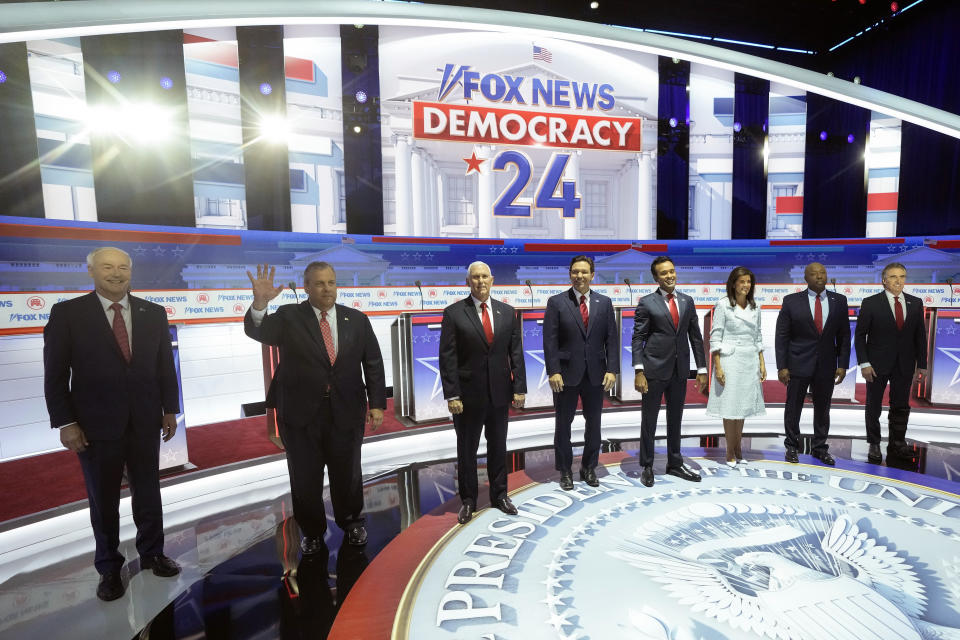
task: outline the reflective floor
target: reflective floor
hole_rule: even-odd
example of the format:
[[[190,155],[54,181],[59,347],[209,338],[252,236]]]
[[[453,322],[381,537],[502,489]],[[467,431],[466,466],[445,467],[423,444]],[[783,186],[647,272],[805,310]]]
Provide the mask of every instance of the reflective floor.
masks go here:
[[[368,566],[392,540],[424,514],[454,513],[457,507],[451,433],[434,434],[431,447],[410,436],[365,445],[365,501],[369,543],[361,549],[342,544],[342,533],[331,520],[326,539],[327,552],[303,559],[299,550],[299,531],[292,517],[284,463],[279,459],[253,466],[241,466],[164,488],[167,540],[166,550],[184,569],[179,578],[163,579],[139,570],[129,521],[124,525],[122,550],[130,561],[123,572],[128,593],[118,601],[104,604],[95,599],[96,581],[85,511],[31,524],[0,534],[0,637],[7,638],[319,638],[326,637],[341,605],[358,578],[386,584],[393,578],[389,570]],[[960,491],[960,441],[912,441],[916,455],[875,465],[865,463],[867,445],[863,440],[843,437],[829,440],[839,468],[920,484],[952,495]],[[519,425],[516,430],[530,448],[510,454],[512,469],[541,484],[556,481],[548,426]],[[698,467],[697,458],[723,464],[723,438],[704,435],[683,440],[683,452]],[[743,448],[749,460],[783,461],[782,437],[744,437]],[[960,419],[945,412],[929,419],[935,434],[960,434]],[[640,443],[634,438],[605,442],[605,450],[633,458]],[[385,630],[391,627],[395,609],[382,610],[371,602],[368,615],[382,617]],[[663,474],[663,447],[659,448],[655,472]],[[820,464],[815,459],[801,454],[801,463]]]

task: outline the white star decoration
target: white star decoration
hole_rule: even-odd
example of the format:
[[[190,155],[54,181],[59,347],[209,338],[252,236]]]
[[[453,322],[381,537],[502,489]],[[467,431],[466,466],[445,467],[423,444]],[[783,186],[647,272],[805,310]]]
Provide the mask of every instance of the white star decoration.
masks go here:
[[[952,347],[939,347],[936,349],[952,360],[957,363],[957,367],[954,372],[951,381],[948,386],[951,387],[959,382],[960,382],[960,354],[960,348]]]
[[[438,368],[431,363],[439,363],[439,356],[435,357],[417,358],[417,362],[421,364],[429,370],[435,373],[435,378],[430,399],[433,400],[439,396],[442,392],[441,374]]]

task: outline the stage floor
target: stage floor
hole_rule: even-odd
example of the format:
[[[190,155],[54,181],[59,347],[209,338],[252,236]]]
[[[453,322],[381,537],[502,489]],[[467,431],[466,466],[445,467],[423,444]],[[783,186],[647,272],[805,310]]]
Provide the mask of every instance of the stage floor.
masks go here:
[[[866,464],[866,442],[845,436],[862,435],[862,408],[839,406],[833,412],[831,451],[838,458],[835,469],[803,454],[799,465],[784,463],[777,408],[746,426],[755,435],[744,440],[748,464],[730,470],[722,461],[722,439],[715,438],[717,423],[695,408],[686,412],[684,454],[702,472],[702,483],[689,483],[663,474],[664,450],[658,449],[655,487],[641,487],[636,456],[639,417],[635,411],[605,413],[601,487],[593,490],[577,480],[575,492],[561,492],[553,466],[552,420],[543,418],[511,422],[511,494],[522,514],[512,518],[488,507],[464,527],[456,524],[454,440],[450,429],[381,439],[364,445],[365,492],[369,543],[364,549],[341,546],[342,534],[331,521],[326,541],[329,554],[301,560],[283,459],[231,467],[164,485],[167,550],[185,569],[177,579],[162,579],[138,570],[128,503],[121,521],[127,595],[111,604],[97,601],[87,510],[61,513],[0,533],[0,638],[134,638],[147,631],[150,638],[323,638],[332,624],[331,638],[800,638],[960,638],[960,417],[950,412],[913,411],[910,433],[918,455],[891,466]]]

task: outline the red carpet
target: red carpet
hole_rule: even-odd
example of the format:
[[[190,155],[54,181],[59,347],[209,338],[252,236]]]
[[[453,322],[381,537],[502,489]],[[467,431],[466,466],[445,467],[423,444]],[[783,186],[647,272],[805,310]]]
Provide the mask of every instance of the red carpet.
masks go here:
[[[66,450],[8,462],[0,464],[0,484],[4,491],[4,500],[0,502],[0,522],[86,499],[86,495],[80,467],[76,455]],[[265,416],[254,417],[189,428],[187,432],[189,460],[200,469],[208,469],[236,462],[277,454],[281,452],[268,438]],[[383,426],[374,433],[380,435],[410,430],[417,427],[406,426],[394,417],[392,400],[388,400]],[[783,403],[785,399],[785,387],[776,380],[764,382],[765,401],[772,404]],[[704,404],[707,398],[696,392],[693,381],[689,381],[687,401],[689,405]],[[857,401],[861,403],[865,401],[865,385],[857,384]],[[535,412],[511,411],[512,415],[530,415]],[[368,424],[366,435],[374,435]],[[551,413],[549,409],[536,412]],[[913,405],[926,405],[914,401]],[[608,406],[620,404],[607,402]],[[441,422],[434,425],[449,424]]]

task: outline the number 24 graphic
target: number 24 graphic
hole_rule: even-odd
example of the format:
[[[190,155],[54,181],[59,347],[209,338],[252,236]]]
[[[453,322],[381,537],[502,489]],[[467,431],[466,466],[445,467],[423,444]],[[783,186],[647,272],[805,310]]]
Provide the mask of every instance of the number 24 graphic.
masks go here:
[[[570,157],[570,153],[554,153],[536,189],[535,206],[542,209],[560,209],[563,218],[574,218],[581,207],[581,200],[574,181],[562,179],[564,170]],[[519,198],[529,183],[532,175],[532,164],[530,158],[524,153],[514,150],[508,150],[499,154],[494,160],[493,171],[506,171],[509,164],[516,167],[517,172],[513,180],[499,196],[493,207],[493,215],[511,217],[528,217],[532,215],[530,198]]]

